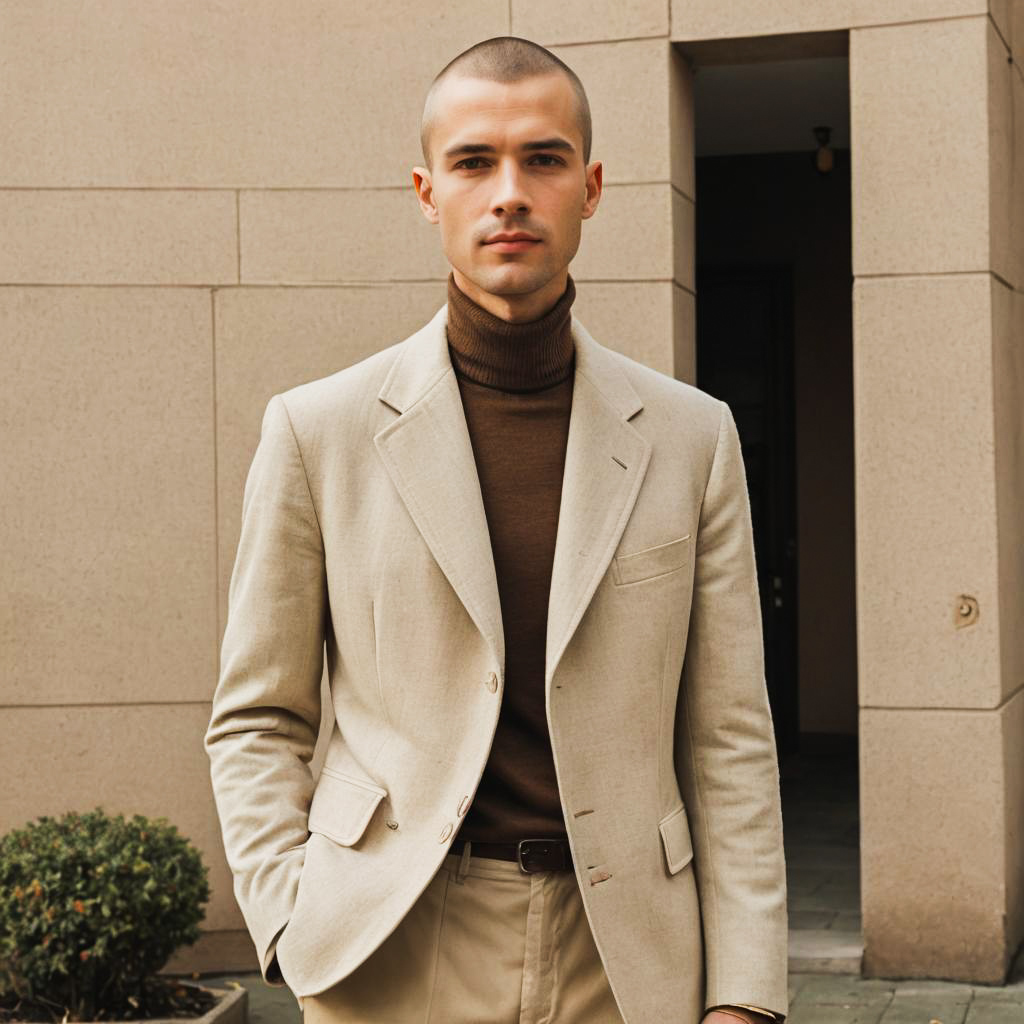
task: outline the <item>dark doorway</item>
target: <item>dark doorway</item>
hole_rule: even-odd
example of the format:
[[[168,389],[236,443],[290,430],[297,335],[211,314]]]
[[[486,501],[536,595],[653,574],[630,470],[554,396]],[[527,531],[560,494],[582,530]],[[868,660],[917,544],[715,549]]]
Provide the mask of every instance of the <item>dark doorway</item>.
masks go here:
[[[781,762],[800,751],[851,747],[857,732],[857,694],[853,429],[851,208],[849,149],[836,149],[830,172],[818,172],[814,152],[738,153],[696,158],[696,384],[729,404],[736,419],[748,478],[762,608],[766,674]]]
[[[793,386],[793,274],[790,265],[699,265],[697,269],[697,378],[700,388],[727,402],[736,421],[741,442],[751,505],[764,637],[766,678],[780,755],[797,749],[799,729],[797,639],[797,556]]]

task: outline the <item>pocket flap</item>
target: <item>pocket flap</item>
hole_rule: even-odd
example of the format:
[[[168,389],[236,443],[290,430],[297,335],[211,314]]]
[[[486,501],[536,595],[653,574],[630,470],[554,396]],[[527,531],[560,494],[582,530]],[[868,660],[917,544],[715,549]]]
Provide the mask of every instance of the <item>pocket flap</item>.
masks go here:
[[[693,855],[691,838],[685,806],[681,805],[659,823],[659,830],[661,834],[669,872],[674,875],[692,860]]]
[[[690,554],[690,533],[675,540],[630,554],[616,556],[613,561],[613,576],[615,584],[622,585],[638,582],[673,572],[687,564]]]
[[[378,804],[387,795],[387,791],[373,783],[325,766],[322,770],[310,805],[308,817],[308,831],[322,834],[339,844],[347,846],[355,844],[362,836]]]

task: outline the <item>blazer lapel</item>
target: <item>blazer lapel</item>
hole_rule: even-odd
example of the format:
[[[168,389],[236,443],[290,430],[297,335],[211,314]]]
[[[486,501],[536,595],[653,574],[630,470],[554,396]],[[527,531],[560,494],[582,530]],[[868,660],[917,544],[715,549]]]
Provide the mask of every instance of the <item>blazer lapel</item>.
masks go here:
[[[374,443],[408,511],[436,561],[494,654],[497,664],[504,666],[504,637],[493,557],[478,476],[457,380],[447,351],[447,303],[431,321],[407,340],[377,396],[402,415],[375,434]]]
[[[485,511],[458,383],[448,353],[446,303],[422,329],[406,339],[377,396],[401,415],[374,435],[374,442],[397,491],[435,559],[500,664],[504,666],[504,637],[497,583]],[[549,602],[546,650],[546,687],[611,560],[633,508],[649,462],[651,445],[628,421],[643,405],[613,353],[598,344],[573,314],[572,333],[576,351],[575,375]]]
[[[633,509],[652,453],[650,443],[628,420],[644,406],[613,352],[597,343],[574,315],[571,326],[576,349],[576,367],[549,603],[546,648],[546,688],[608,567]]]

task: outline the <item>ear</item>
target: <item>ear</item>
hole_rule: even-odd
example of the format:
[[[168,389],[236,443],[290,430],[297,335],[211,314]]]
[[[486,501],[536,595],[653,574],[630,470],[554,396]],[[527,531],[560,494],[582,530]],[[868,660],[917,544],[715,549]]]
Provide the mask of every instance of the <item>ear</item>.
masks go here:
[[[601,161],[595,161],[588,165],[585,185],[586,191],[582,212],[583,219],[589,219],[596,210],[602,193],[602,183],[603,167]]]
[[[430,172],[425,168],[415,166],[412,170],[413,182],[417,195],[420,207],[423,214],[429,222],[435,224],[439,223],[439,214],[433,199],[432,182]]]

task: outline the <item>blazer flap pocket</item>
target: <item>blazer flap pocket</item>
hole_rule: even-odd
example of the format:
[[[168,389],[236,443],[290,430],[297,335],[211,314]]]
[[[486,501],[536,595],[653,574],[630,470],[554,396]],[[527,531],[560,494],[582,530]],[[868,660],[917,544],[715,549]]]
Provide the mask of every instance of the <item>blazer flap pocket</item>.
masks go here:
[[[633,583],[666,574],[682,567],[687,563],[690,553],[690,533],[675,540],[630,554],[616,556],[613,562],[613,574],[615,583],[619,585]]]
[[[670,874],[675,874],[691,861],[693,856],[692,843],[685,806],[681,805],[659,823],[659,827]]]
[[[362,836],[377,806],[387,794],[386,790],[371,782],[325,766],[322,770],[310,805],[308,817],[308,831],[322,834],[340,845],[348,846],[356,843]]]

